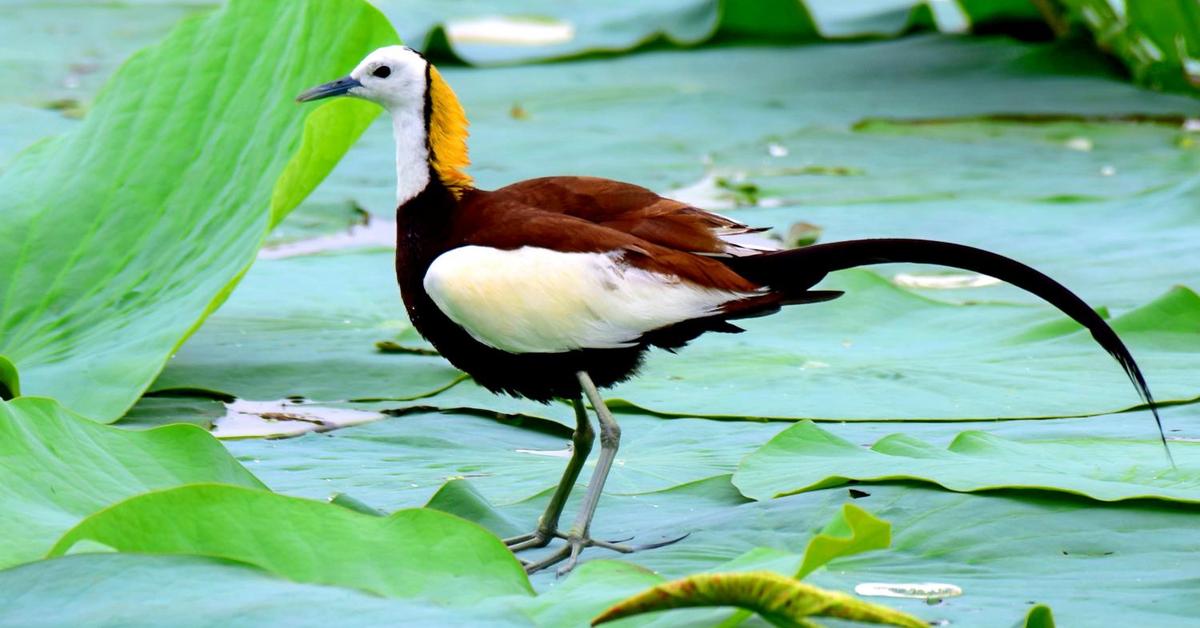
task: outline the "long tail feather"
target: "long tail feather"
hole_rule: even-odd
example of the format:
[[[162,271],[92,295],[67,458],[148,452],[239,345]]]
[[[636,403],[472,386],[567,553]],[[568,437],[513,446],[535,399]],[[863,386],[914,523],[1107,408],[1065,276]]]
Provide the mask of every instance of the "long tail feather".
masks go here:
[[[1064,286],[1038,270],[1007,257],[978,248],[940,241],[890,238],[886,239],[864,239],[821,244],[802,248],[728,260],[729,265],[749,279],[789,292],[800,292],[814,286],[829,272],[861,266],[896,262],[930,264],[957,268],[983,274],[1005,281],[1040,297],[1088,329],[1093,337],[1122,367],[1153,414],[1163,446],[1173,467],[1174,463],[1155,400],[1139,367],[1129,350],[1110,325],[1080,298]]]

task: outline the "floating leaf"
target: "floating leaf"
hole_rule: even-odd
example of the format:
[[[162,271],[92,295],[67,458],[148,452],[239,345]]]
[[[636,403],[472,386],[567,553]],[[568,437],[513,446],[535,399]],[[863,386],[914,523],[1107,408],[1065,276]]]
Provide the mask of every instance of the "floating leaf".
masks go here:
[[[866,270],[840,272],[822,286],[846,291],[846,295],[833,302],[789,308],[780,314],[742,322],[748,333],[707,335],[676,355],[652,351],[641,376],[615,389],[611,397],[656,412],[693,416],[799,418],[854,420],[958,420],[1091,415],[1137,407],[1141,400],[1121,369],[1090,337],[1049,308],[984,303],[965,306],[930,300],[899,288]],[[1200,394],[1194,374],[1200,367],[1200,295],[1179,286],[1155,301],[1113,320],[1113,325],[1140,362],[1158,399],[1193,400]],[[1143,422],[1149,435],[1154,429],[1149,414],[1128,419]]]
[[[612,607],[593,620],[593,626],[644,613],[670,609],[700,606],[736,606],[753,610],[774,625],[784,627],[817,625],[807,619],[815,615],[861,622],[918,628],[927,627],[928,623],[908,614],[879,605],[866,602],[842,593],[824,590],[772,572],[743,572],[702,574],[655,586]]]
[[[24,397],[10,402],[0,402],[0,469],[5,479],[0,485],[0,549],[0,567],[39,558],[53,545],[55,540],[82,519],[116,502],[148,491],[197,482],[219,482],[257,488],[263,486],[206,432],[191,425],[177,425],[137,432],[99,425],[63,408],[54,400]]]
[[[822,532],[811,539],[805,549],[803,562],[795,578],[801,579],[836,558],[878,549],[885,549],[891,544],[891,527],[889,523],[852,504],[845,504],[838,516],[829,523]]]
[[[223,558],[247,563],[295,581],[351,587],[391,597],[428,599],[440,603],[469,603],[493,596],[529,593],[531,588],[520,564],[498,539],[475,524],[429,509],[401,510],[388,517],[369,516],[340,506],[243,488],[212,484],[199,484],[145,494],[126,500],[88,518],[64,535],[49,554],[59,556],[84,539],[101,543],[119,551],[158,554],[190,554]]]
[[[1025,628],[1055,628],[1055,624],[1052,611],[1050,607],[1043,604],[1039,604],[1032,607],[1027,614],[1022,625]]]
[[[979,431],[962,432],[944,449],[901,433],[882,438],[868,450],[842,439],[806,421],[787,429],[741,462],[733,481],[745,495],[759,500],[842,484],[848,481],[915,480],[930,482],[954,491],[974,491],[1010,488],[1026,488],[1073,493],[1104,501],[1150,498],[1200,504],[1200,447],[1193,443],[1176,441],[1170,444],[1180,468],[1172,469],[1158,440],[1148,437],[1142,440],[1079,437],[1047,441],[1014,441]]]
[[[292,99],[299,89],[341,73],[374,47],[395,41],[395,34],[379,13],[364,2],[262,2],[234,0],[209,16],[186,20],[164,41],[137,54],[111,79],[82,124],[65,136],[34,146],[0,172],[4,220],[0,225],[0,285],[5,290],[0,311],[0,350],[19,370],[22,395],[51,395],[90,418],[113,421],[132,405],[181,342],[224,299],[251,262],[267,230],[315,186],[377,113],[377,108],[361,102],[328,103],[313,114],[322,128],[306,125],[306,114]],[[15,390],[15,380],[7,376],[4,387]]]
[[[370,627],[395,624],[400,617],[405,623],[468,628],[529,626],[528,620],[511,605],[439,605],[424,600],[385,598],[352,588],[293,582],[241,563],[204,557],[113,553],[76,555],[39,561],[0,572],[0,625],[25,627],[166,625],[177,626],[252,626],[275,625],[314,627],[331,626]]]

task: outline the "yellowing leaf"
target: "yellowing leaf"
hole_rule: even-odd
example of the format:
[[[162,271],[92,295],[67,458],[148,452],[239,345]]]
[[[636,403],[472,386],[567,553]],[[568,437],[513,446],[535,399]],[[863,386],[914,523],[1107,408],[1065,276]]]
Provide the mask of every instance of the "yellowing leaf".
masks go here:
[[[775,625],[787,627],[807,627],[818,625],[806,619],[815,615],[855,621],[913,628],[924,628],[929,624],[921,619],[884,606],[865,602],[847,594],[821,589],[772,572],[754,572],[701,574],[654,586],[613,606],[594,619],[592,624],[596,625],[639,614],[670,609],[711,606],[737,606],[754,611]]]

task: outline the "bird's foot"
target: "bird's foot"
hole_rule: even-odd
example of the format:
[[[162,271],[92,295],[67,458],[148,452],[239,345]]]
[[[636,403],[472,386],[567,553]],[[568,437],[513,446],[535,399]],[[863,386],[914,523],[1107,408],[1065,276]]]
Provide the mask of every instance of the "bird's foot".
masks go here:
[[[503,539],[504,544],[514,553],[527,549],[546,547],[550,541],[561,535],[556,531],[548,531],[540,528],[528,533]]]
[[[598,547],[622,553],[632,553],[638,551],[652,549],[670,545],[686,538],[688,534],[662,542],[636,546],[627,545],[619,543],[594,539],[587,536],[555,532],[554,537],[565,539],[567,543],[541,560],[535,561],[521,561],[528,575],[565,561],[558,569],[555,574],[560,577],[571,571],[577,564],[583,549],[589,547]],[[542,546],[549,543],[548,539]]]

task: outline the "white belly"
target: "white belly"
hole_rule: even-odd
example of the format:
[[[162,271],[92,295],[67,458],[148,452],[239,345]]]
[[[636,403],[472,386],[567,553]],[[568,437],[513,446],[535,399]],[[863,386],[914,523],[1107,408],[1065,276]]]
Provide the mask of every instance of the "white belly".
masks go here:
[[[585,348],[615,348],[631,346],[646,332],[680,322],[717,313],[722,304],[752,295],[698,286],[675,277],[643,270],[622,262],[620,253],[565,253],[538,247],[503,250],[479,246],[468,246],[450,250],[434,260],[424,277],[423,286],[439,309],[481,343],[512,353],[561,352]]]

